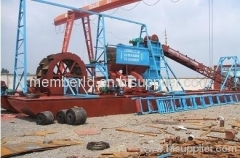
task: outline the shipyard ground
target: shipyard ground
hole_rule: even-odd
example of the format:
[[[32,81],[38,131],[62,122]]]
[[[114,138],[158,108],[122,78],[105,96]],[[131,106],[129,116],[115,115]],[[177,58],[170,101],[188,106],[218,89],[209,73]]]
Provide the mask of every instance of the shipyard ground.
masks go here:
[[[16,156],[20,158],[29,158],[38,157],[53,158],[80,157],[78,158],[87,157],[96,158],[102,153],[111,152],[126,151],[126,148],[137,147],[144,151],[159,151],[164,139],[172,135],[173,137],[180,136],[180,138],[188,138],[189,134],[199,137],[204,132],[200,130],[192,130],[190,129],[177,131],[174,128],[181,125],[195,127],[206,126],[210,124],[214,124],[218,121],[210,120],[201,120],[193,122],[190,121],[176,124],[170,120],[181,118],[217,118],[221,116],[225,118],[225,124],[224,129],[231,129],[231,124],[233,124],[240,120],[240,104],[233,105],[216,106],[203,109],[166,114],[151,114],[138,116],[131,114],[88,118],[86,124],[75,126],[55,123],[47,126],[36,125],[34,118],[27,117],[9,117],[11,116],[15,116],[2,109],[1,131],[2,139],[2,145],[20,143],[28,141],[32,142],[37,141],[49,141],[55,139],[72,139],[80,141],[81,145],[70,146],[49,150],[30,153]],[[103,141],[110,144],[110,148],[103,150],[92,151],[86,149],[87,143],[93,141]],[[57,132],[54,134],[48,134],[45,136],[26,136],[27,133],[32,133],[38,131],[43,131],[46,130],[51,130]],[[154,133],[158,136],[152,136],[148,135],[117,131],[116,128],[120,128],[140,132],[149,132]],[[92,130],[94,129],[97,133],[94,135],[83,135],[81,136],[75,131]],[[212,132],[204,136],[201,137],[206,139],[206,136],[212,136],[225,138],[225,133]],[[164,131],[159,128],[154,128],[147,126],[150,125],[161,127],[167,127]],[[240,132],[234,137],[240,138]]]

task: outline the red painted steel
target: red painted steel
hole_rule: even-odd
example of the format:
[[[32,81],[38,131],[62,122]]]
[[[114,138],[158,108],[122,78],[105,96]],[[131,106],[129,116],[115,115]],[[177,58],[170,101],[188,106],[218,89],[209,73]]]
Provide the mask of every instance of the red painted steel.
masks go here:
[[[89,58],[90,62],[93,60],[94,60],[93,51],[92,38],[91,31],[90,20],[89,16],[85,16],[87,17],[82,18],[82,23],[84,32],[85,40],[87,48]]]
[[[146,71],[148,67],[146,66],[129,65],[125,65],[121,64],[111,63],[112,64],[108,64],[108,68],[110,77],[114,80],[116,80],[116,78],[120,78],[121,75],[121,79],[127,79],[127,76],[131,74],[132,75],[137,79],[135,80],[139,80],[141,83],[143,80],[143,79],[141,75],[139,74],[143,74]],[[119,72],[121,69],[122,73]]]
[[[134,71],[131,71],[131,75],[135,77],[136,79],[137,80],[141,82],[139,83],[143,83],[143,77],[138,73]]]
[[[214,82],[213,85],[214,89],[220,89],[221,88],[221,84],[217,82]],[[221,74],[221,67],[219,67],[218,66],[219,65],[215,65],[214,67],[214,71],[215,69],[219,74],[220,72]],[[225,68],[229,68],[233,65],[223,65],[222,67]],[[240,67],[240,64],[238,64],[237,67]],[[219,68],[217,69],[219,70],[216,70],[217,68],[217,67]],[[240,78],[239,77],[239,79],[240,79]]]
[[[94,61],[93,45],[92,42],[91,28],[90,23],[90,17],[88,16],[84,17],[82,19],[82,23],[85,39],[86,45],[88,54],[89,62],[92,63],[90,62]],[[96,69],[92,68],[90,69],[92,74],[95,76],[95,72],[94,70]]]
[[[39,112],[46,111],[51,111],[56,116],[57,112],[62,109],[67,109],[71,108],[75,106],[83,107],[86,110],[88,117],[94,117],[110,115],[122,114],[133,113],[136,111],[135,106],[135,101],[130,99],[132,98],[108,96],[99,98],[98,99],[94,98],[79,98],[75,97],[57,96],[50,96],[48,97],[42,97],[35,99],[28,99],[21,97],[12,97],[8,98],[8,100],[12,106],[13,105],[19,112],[32,116],[36,116]]]
[[[140,100],[138,99],[136,99],[135,102],[136,113],[140,113],[141,111]]]
[[[70,39],[73,26],[75,18],[75,13],[71,11],[70,11],[66,14],[67,16],[66,25],[64,37],[62,49],[62,53],[66,53],[67,52]]]
[[[62,49],[62,53],[64,53],[68,51],[68,47],[72,31],[72,28],[75,20],[82,18],[82,22],[85,38],[88,54],[90,62],[94,59],[93,52],[93,48],[91,32],[90,21],[89,14],[87,13],[82,12],[68,11],[68,13],[67,14],[63,14],[54,19],[54,23],[56,26],[59,25],[66,23],[66,26],[64,38]],[[92,11],[97,12],[101,12],[105,11],[125,5],[139,1],[140,0],[102,0],[83,7],[83,9]],[[60,69],[63,70],[63,67],[61,63],[60,65]],[[92,67],[91,71],[94,72],[94,70]]]
[[[221,84],[217,82],[214,82],[213,85],[214,90],[215,89],[219,89],[220,91],[221,85]],[[214,69],[214,70],[218,71],[219,74],[221,72],[220,69],[216,70],[217,66],[215,64]]]
[[[183,54],[169,47],[170,46],[163,45],[163,47],[164,55],[173,60],[195,71],[203,75],[208,78],[212,79],[216,82],[223,84],[226,77],[217,71],[215,71],[211,68],[206,66],[201,63],[197,62],[196,60],[192,59],[186,55]],[[233,89],[234,85],[234,79],[232,78],[228,78],[225,84],[228,89]],[[237,89],[240,89],[240,85],[239,86],[238,84]]]
[[[8,101],[8,96],[1,96],[1,107],[9,111],[14,112],[19,112],[14,108],[12,106]]]
[[[87,79],[87,74],[86,67],[84,63],[78,55],[67,52],[65,53],[61,53],[55,54],[48,56],[47,60],[44,61],[45,64],[42,64],[42,69],[38,70],[41,72],[41,75],[37,77],[42,81],[43,80],[47,80],[47,82],[48,82],[46,86],[40,86],[40,89],[39,87],[41,93],[48,93],[48,95],[63,95],[63,92],[62,77],[72,77],[82,79]],[[62,63],[64,64],[64,69],[60,71],[60,65],[57,64]],[[84,92],[82,88],[80,88],[80,92]],[[88,86],[84,87],[87,88],[87,87]]]
[[[89,5],[83,7],[82,9],[83,9],[95,12],[102,12],[116,8],[133,3],[141,1],[139,0],[100,0],[100,1],[93,3]],[[54,21],[55,26],[62,25],[60,24],[64,24],[68,21],[67,20],[66,14],[62,14],[55,18]],[[75,12],[76,16],[75,15],[75,20],[82,18],[86,16],[89,16],[89,14],[84,12]]]
[[[162,96],[166,96],[166,95],[154,93],[147,93],[143,94],[128,95],[120,96],[115,97],[114,95],[101,95],[100,98],[83,98],[63,96],[42,96],[39,98],[32,99],[28,99],[23,97],[16,97],[8,96],[8,100],[11,105],[19,112],[32,116],[36,116],[39,112],[46,111],[52,111],[55,116],[57,112],[63,109],[67,109],[76,106],[82,107],[86,110],[88,117],[93,117],[110,115],[123,114],[135,113],[140,111],[139,102],[130,98],[135,97],[145,97],[150,95],[157,97]],[[185,95],[209,94],[213,94],[220,93],[224,94],[229,93],[236,93],[236,91],[220,91],[222,92],[216,91],[190,91]],[[143,108],[145,112],[147,109],[146,102],[143,101]],[[156,103],[153,103],[152,106],[153,110],[156,110]],[[216,103],[216,98],[212,100]],[[220,98],[222,102],[224,98]],[[240,97],[240,94],[237,96]]]

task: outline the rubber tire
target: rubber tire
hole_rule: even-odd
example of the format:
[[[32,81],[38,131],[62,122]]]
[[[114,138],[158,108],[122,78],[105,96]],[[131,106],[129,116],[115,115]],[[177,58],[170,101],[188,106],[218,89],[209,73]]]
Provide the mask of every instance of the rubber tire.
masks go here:
[[[68,109],[62,109],[64,110],[60,110],[56,115],[56,118],[58,122],[58,123],[62,124],[66,123],[66,113]]]
[[[53,123],[54,121],[54,116],[52,112],[50,111],[43,111],[45,112],[38,113],[36,117],[36,124],[39,125],[48,125]]]
[[[109,143],[108,143],[101,141],[99,142],[90,142],[88,143],[86,148],[89,150],[103,150],[109,148],[110,148],[110,147]]]
[[[76,107],[78,108],[72,108],[67,110],[66,115],[66,120],[67,124],[74,125],[80,125],[85,123],[87,118],[87,114],[85,110],[81,107]]]

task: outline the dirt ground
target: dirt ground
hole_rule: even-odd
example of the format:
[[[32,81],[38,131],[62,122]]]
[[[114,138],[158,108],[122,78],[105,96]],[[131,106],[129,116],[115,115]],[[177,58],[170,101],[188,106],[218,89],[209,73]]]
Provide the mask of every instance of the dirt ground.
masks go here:
[[[142,151],[159,151],[166,140],[166,138],[179,136],[182,139],[188,139],[189,135],[193,135],[194,139],[200,137],[203,132],[202,130],[185,129],[182,127],[201,127],[210,125],[212,124],[219,128],[219,122],[217,121],[220,116],[224,118],[224,129],[232,129],[231,125],[240,120],[240,104],[236,104],[234,105],[229,105],[215,106],[204,109],[193,110],[167,114],[153,114],[141,115],[141,116],[132,114],[108,116],[103,117],[87,118],[86,124],[75,126],[64,124],[59,124],[55,121],[54,124],[42,126],[35,123],[35,118],[31,118],[27,116],[18,115],[14,115],[2,109],[1,126],[1,141],[2,145],[13,144],[25,142],[35,142],[37,141],[48,142],[55,139],[68,139],[80,141],[80,144],[43,151],[39,151],[15,156],[21,158],[27,158],[40,157],[53,158],[80,157],[78,158],[86,157],[97,158],[101,153],[123,151],[127,148],[137,147]],[[110,147],[104,150],[88,150],[86,147],[89,142],[98,142],[103,141],[109,143]],[[217,120],[207,120],[186,121],[179,122],[172,119],[179,119],[182,118],[192,118],[196,119],[205,118],[212,118]],[[39,131],[46,131],[47,129],[54,132],[51,134],[46,134],[45,136],[29,135],[29,133],[33,133]],[[201,137],[211,136],[225,138],[225,133],[216,132],[212,132]],[[117,131],[119,128],[134,131],[136,132],[129,132]],[[80,133],[92,132],[91,131],[95,133],[87,135],[81,134]],[[238,132],[235,137],[240,139],[240,132]],[[176,128],[183,128],[180,130],[176,130]]]

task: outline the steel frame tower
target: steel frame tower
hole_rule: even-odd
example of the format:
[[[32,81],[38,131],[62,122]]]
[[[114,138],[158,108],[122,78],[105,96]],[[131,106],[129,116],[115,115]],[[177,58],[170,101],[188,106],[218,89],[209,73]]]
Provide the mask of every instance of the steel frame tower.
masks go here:
[[[43,0],[32,0],[34,1],[51,5],[68,9],[70,9],[76,12],[85,12],[85,13],[98,15],[98,24],[97,31],[96,46],[95,51],[94,60],[91,64],[86,64],[88,72],[94,77],[96,77],[96,70],[102,74],[107,81],[108,81],[109,77],[107,65],[106,46],[106,42],[105,27],[104,18],[109,18],[127,22],[139,25],[141,26],[140,34],[139,39],[141,39],[144,33],[146,37],[149,37],[148,34],[146,25],[141,23],[125,19],[103,14],[98,13],[87,10],[82,9],[64,5]],[[155,77],[159,79],[164,79],[162,75],[160,74],[162,69],[166,70],[167,75],[166,79],[170,80],[169,73],[169,69],[173,75],[175,79],[177,79],[167,63],[164,57],[162,50],[161,51],[162,56],[160,57],[160,61],[164,63],[160,64],[160,63],[157,62],[154,55],[151,41],[147,38],[148,49],[150,53],[153,58],[153,65],[154,69]],[[170,88],[167,87],[166,82],[164,85],[166,86],[167,90],[168,91],[172,92],[172,86],[170,83]],[[182,91],[185,91],[184,90],[179,81],[177,82],[181,87]],[[95,70],[92,74],[90,70],[90,69],[94,69]],[[165,64],[164,65],[164,67],[161,67],[162,64]],[[159,70],[157,67],[160,67],[160,71]],[[150,77],[148,74],[147,78]],[[139,48],[139,43],[137,45]],[[160,89],[162,89],[161,86]]]
[[[20,0],[19,9],[18,19],[17,30],[16,46],[15,51],[15,58],[14,71],[13,86],[13,90],[17,90],[19,86],[22,90],[24,94],[27,93],[27,57],[26,30],[26,0]]]
[[[215,70],[217,72],[221,71],[220,72],[220,74],[224,76],[220,79],[224,81],[223,82],[220,86],[220,91],[224,90],[223,89],[228,87],[227,84],[228,79],[232,79],[233,83],[233,87],[230,88],[235,89],[237,89],[239,85],[238,82],[238,77],[240,77],[236,74],[240,71],[240,63],[237,56],[228,56],[224,57],[220,57],[218,64]],[[226,67],[226,65],[224,65],[224,61],[228,61],[226,60],[232,60],[232,63]],[[207,89],[211,89],[211,88],[213,84],[214,80],[211,80],[208,85]]]

